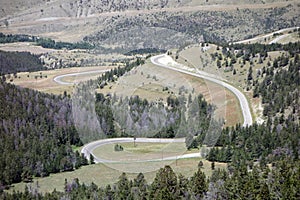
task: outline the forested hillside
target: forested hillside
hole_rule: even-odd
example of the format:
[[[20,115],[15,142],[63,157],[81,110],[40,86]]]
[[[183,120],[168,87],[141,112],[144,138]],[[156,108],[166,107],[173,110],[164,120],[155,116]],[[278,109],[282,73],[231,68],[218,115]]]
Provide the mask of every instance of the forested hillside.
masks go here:
[[[42,70],[43,66],[38,56],[30,54],[29,52],[10,52],[0,51],[0,74],[5,74],[21,72],[30,71],[35,71]]]
[[[238,127],[224,129],[216,147],[211,150],[207,158],[212,161],[231,162],[234,166],[244,165],[248,165],[252,166],[254,162],[258,161],[262,166],[275,161],[282,157],[291,157],[292,159],[299,160],[300,146],[299,107],[300,63],[299,54],[284,56],[281,57],[261,75],[265,77],[261,82],[256,84],[254,96],[261,96],[264,107],[263,114],[267,117],[267,121],[261,125],[255,124],[249,127]]]
[[[51,173],[72,170],[76,167],[86,164],[86,160],[77,153],[72,152],[71,145],[82,145],[81,141],[75,128],[71,116],[71,100],[63,96],[56,96],[42,93],[28,89],[20,88],[0,80],[0,137],[0,187],[2,188],[13,183],[22,181],[30,181],[33,176],[47,176]]]
[[[105,135],[109,137],[117,137],[115,123],[118,123],[118,128],[123,130],[123,136],[153,137],[166,138],[182,137],[191,136],[191,141],[194,135],[199,135],[199,142],[197,144],[204,139],[207,130],[210,124],[214,110],[213,106],[207,103],[201,94],[194,98],[190,96],[188,99],[183,95],[178,97],[172,96],[168,96],[166,105],[163,101],[158,102],[150,101],[143,99],[138,96],[127,97],[123,98],[115,95],[110,97],[106,97],[102,94],[96,94],[96,99],[95,108],[97,113],[101,128]]]
[[[290,114],[295,117],[300,111],[300,98],[299,100],[300,93],[299,89],[300,81],[299,68],[300,70],[300,61],[299,54],[295,54],[294,57],[284,56],[279,57],[274,63],[271,69],[266,72],[266,76],[262,83],[256,85],[255,91],[261,96],[265,105],[264,111],[264,115],[270,117],[274,116],[278,113],[285,114]],[[284,69],[287,67],[289,69]],[[281,117],[284,118],[284,116]]]
[[[126,97],[119,97],[113,94],[105,95],[95,92],[96,87],[102,88],[109,82],[113,82],[144,61],[138,59],[135,63],[128,64],[123,68],[118,68],[106,73],[97,80],[88,82],[79,86],[76,96],[72,100],[65,95],[55,96],[17,87],[6,83],[2,79],[0,87],[0,107],[1,111],[0,142],[0,180],[0,198],[7,199],[87,199],[91,198],[100,199],[300,199],[300,167],[299,156],[300,152],[299,99],[300,71],[299,43],[286,45],[234,45],[228,48],[242,49],[241,57],[249,62],[254,55],[258,54],[263,57],[268,55],[268,51],[285,51],[265,66],[257,77],[251,77],[248,90],[253,91],[253,98],[261,98],[264,108],[265,123],[259,125],[255,123],[248,127],[237,126],[223,129],[214,148],[209,143],[203,143],[208,128],[211,124],[214,106],[207,103],[202,95],[189,95],[169,96],[166,102],[151,102],[138,96]],[[160,169],[152,183],[147,183],[143,174],[139,174],[134,180],[130,181],[124,172],[114,184],[101,188],[94,184],[81,184],[78,179],[65,181],[65,190],[61,192],[54,191],[46,194],[39,194],[38,189],[26,188],[24,192],[14,192],[10,194],[1,191],[9,184],[21,181],[30,181],[35,176],[46,176],[52,173],[75,169],[88,163],[78,152],[73,153],[71,145],[80,145],[84,142],[99,138],[101,135],[106,137],[127,136],[173,137],[180,136],[185,136],[187,140],[187,148],[198,148],[206,144],[203,154],[207,153],[206,159],[210,161],[213,172],[212,177],[206,177],[201,170],[203,163],[199,162],[199,169],[193,176],[188,178],[174,172],[168,165]],[[78,120],[88,126],[91,119],[81,110],[72,111],[71,106],[77,105],[94,112],[99,126],[95,126],[94,133],[83,131],[79,132],[72,117],[79,116]],[[226,162],[228,167],[226,171],[214,169],[214,162]],[[90,104],[89,99],[94,100],[94,104]],[[158,117],[164,121],[157,121]]]

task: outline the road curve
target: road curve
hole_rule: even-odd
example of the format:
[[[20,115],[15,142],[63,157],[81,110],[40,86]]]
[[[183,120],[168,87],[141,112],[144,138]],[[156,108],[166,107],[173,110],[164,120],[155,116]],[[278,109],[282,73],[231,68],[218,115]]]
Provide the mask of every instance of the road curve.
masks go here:
[[[286,34],[284,35],[280,35],[282,36],[277,37],[268,43],[270,44],[277,43],[281,40],[290,35]]]
[[[236,44],[247,43],[255,41],[261,39],[273,36],[275,34],[279,34],[286,31],[291,31],[295,29],[299,29],[299,27],[289,27],[291,28],[287,28],[276,31],[270,33],[265,35],[259,36],[252,38],[248,39],[235,42],[233,43]],[[275,42],[272,42],[272,41],[268,44],[271,44],[277,42],[275,37]],[[281,37],[279,40],[282,39]]]
[[[103,159],[94,155],[93,150],[101,146],[109,144],[133,142],[133,138],[113,138],[109,139],[105,139],[94,141],[85,145],[82,149],[81,152],[89,160],[90,156],[91,153],[94,157],[96,163],[120,163],[121,161]],[[147,143],[180,143],[185,142],[185,138],[168,139],[162,138],[136,138],[135,142],[138,143],[144,142]],[[170,157],[166,157],[159,159],[150,159],[152,160],[146,159],[148,158],[142,160],[130,161],[131,163],[134,162],[143,162],[169,160],[174,160],[184,158],[200,157],[200,153],[189,153],[191,154],[186,154],[175,156]]]
[[[249,105],[247,100],[243,93],[236,88],[213,75],[202,71],[197,70],[197,73],[190,71],[186,69],[175,68],[166,64],[161,62],[161,60],[166,58],[170,60],[175,63],[171,57],[165,54],[154,56],[150,58],[152,63],[159,66],[172,70],[190,75],[204,79],[213,82],[222,86],[233,92],[239,100],[243,115],[244,121],[243,126],[248,126],[252,124],[252,118]],[[103,145],[115,143],[120,143],[133,142],[133,138],[115,138],[111,139],[105,139],[94,141],[85,145],[80,152],[89,160],[91,153],[94,158],[96,163],[121,163],[121,161],[109,160],[98,157],[93,154],[93,150]],[[136,138],[136,142],[148,142],[146,143],[155,142],[167,143],[176,142],[183,142],[186,140],[183,138],[172,139],[150,138]],[[200,157],[200,153],[193,153],[189,154],[185,154],[177,156],[170,157],[166,157],[161,159],[143,160],[129,161],[132,162],[142,162],[155,161],[170,160],[174,160],[182,158]],[[60,78],[65,77],[63,74]],[[67,75],[71,76],[70,74]]]
[[[110,70],[93,70],[95,71],[91,71],[81,72],[73,73],[61,75],[54,77],[53,81],[54,80],[57,83],[63,85],[70,85],[74,84],[73,82],[69,82],[63,81],[61,79],[66,77],[75,76],[83,75],[88,74],[103,73],[108,71]]]
[[[176,68],[173,67],[161,62],[162,59],[166,59],[167,58],[168,60],[172,59],[172,62],[176,63],[175,62],[171,57],[165,54],[160,55],[154,56],[150,58],[152,63],[158,66],[166,68],[172,70],[190,75],[204,79],[213,82],[222,86],[233,92],[238,99],[241,107],[244,120],[243,127],[248,126],[252,124],[253,122],[251,113],[249,105],[247,100],[244,94],[239,90],[231,85],[227,83],[222,80],[216,78],[216,76],[199,70],[197,70],[197,73],[184,69]]]

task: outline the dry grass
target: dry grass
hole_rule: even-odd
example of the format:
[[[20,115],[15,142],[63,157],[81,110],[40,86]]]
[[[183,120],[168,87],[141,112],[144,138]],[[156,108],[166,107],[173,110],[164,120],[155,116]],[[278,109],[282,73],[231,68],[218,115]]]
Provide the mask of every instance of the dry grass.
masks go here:
[[[111,69],[114,67],[108,66],[98,66],[94,67],[79,67],[59,69],[34,72],[26,72],[18,73],[16,79],[15,77],[11,83],[24,87],[33,89],[44,92],[56,94],[61,94],[65,91],[70,94],[73,92],[73,85],[61,85],[57,83],[53,80],[55,77],[60,75],[74,73],[90,71],[107,69]],[[72,80],[72,78],[74,82],[84,81],[86,80],[95,78],[101,74],[100,72],[99,74],[83,75],[65,78],[63,79],[66,80]],[[10,81],[10,79],[7,80]]]
[[[217,118],[225,118],[226,120],[225,126],[231,126],[242,122],[243,120],[242,114],[239,103],[235,95],[228,90],[214,83],[208,82],[210,81],[205,81],[206,86],[207,88],[207,92],[203,94],[207,100],[217,106],[216,115]],[[199,46],[195,46],[193,47],[187,48],[180,52],[180,58],[176,61],[190,67],[199,69],[215,75],[226,79],[228,78],[223,76],[226,74],[219,70],[213,62],[210,57],[210,53],[216,52],[216,45],[209,45],[209,49],[203,52]]]
[[[242,113],[240,107],[240,105],[235,96],[230,91],[226,90],[226,115],[225,120],[226,118],[225,126],[234,126],[238,123],[243,123],[243,118]]]
[[[299,42],[300,40],[300,38],[297,32],[293,32],[295,33],[287,34],[287,36],[282,39],[278,41],[278,43],[285,44],[289,43],[290,42]]]
[[[51,49],[47,49],[40,46],[37,46],[32,43],[26,42],[18,42],[14,43],[10,43],[0,44],[0,50],[5,51],[12,51],[25,52],[29,52],[33,54],[43,54],[57,51],[59,50]]]
[[[206,87],[204,81],[187,75],[156,66],[147,61],[145,65],[140,66],[134,69],[119,79],[115,85],[111,85],[106,87],[102,90],[97,90],[100,92],[104,92],[115,93],[119,95],[128,96],[135,95],[139,95],[143,98],[146,98],[150,100],[159,100],[160,98],[164,99],[170,95],[178,95],[180,87],[185,87],[186,94],[191,93],[194,88],[194,93],[197,94],[202,93],[206,91]],[[167,91],[163,91],[163,88],[167,88],[169,89]],[[110,87],[112,89],[106,89]]]
[[[151,101],[159,100],[161,99],[166,100],[167,97],[171,95],[178,95],[181,87],[186,88],[183,93],[187,97],[189,93],[194,97],[201,93],[208,102],[217,106],[217,109],[215,113],[216,118],[225,118],[226,122],[225,126],[229,126],[234,125],[242,121],[242,116],[239,104],[233,93],[214,83],[192,76],[171,70],[159,67],[154,65],[148,60],[145,65],[138,67],[119,79],[117,83],[108,85],[103,89],[98,89],[97,91],[105,94],[110,93],[115,93],[121,96],[125,96],[138,95]],[[167,86],[168,90],[163,91]]]

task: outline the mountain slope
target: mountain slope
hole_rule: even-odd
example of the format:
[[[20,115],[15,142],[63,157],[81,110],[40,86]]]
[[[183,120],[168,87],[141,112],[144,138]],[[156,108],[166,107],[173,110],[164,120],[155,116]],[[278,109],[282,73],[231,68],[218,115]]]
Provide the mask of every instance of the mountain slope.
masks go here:
[[[11,13],[11,15],[6,15],[1,13],[3,18],[0,21],[0,32],[9,33],[23,33],[43,36],[63,41],[79,41],[84,38],[92,43],[94,43],[106,51],[115,51],[124,52],[140,48],[161,48],[165,44],[166,48],[179,47],[185,44],[193,43],[205,40],[216,41],[214,42],[234,41],[250,37],[256,35],[288,27],[300,26],[299,13],[299,3],[296,1],[265,1],[258,3],[255,1],[238,1],[234,0],[228,1],[212,0],[208,1],[184,0],[168,0],[141,1],[133,0],[128,1],[118,0],[110,1],[100,0],[102,1],[89,0],[75,1],[71,0],[63,1],[59,0],[46,2],[36,1],[30,1],[16,12],[13,12],[12,5],[3,8],[6,13]],[[165,43],[169,43],[170,37],[173,42],[169,46]],[[124,42],[127,42],[124,50]],[[2,5],[9,5],[3,2]],[[123,39],[120,42],[119,36]]]

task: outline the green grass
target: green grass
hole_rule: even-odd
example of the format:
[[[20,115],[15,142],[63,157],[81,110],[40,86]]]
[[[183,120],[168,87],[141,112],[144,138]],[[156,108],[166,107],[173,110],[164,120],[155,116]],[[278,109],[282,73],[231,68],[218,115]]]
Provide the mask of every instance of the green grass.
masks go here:
[[[84,146],[77,147],[79,146],[72,145],[72,149],[75,153],[76,151],[81,152],[81,150],[83,147]]]
[[[159,143],[135,143],[135,145],[132,143],[123,143],[122,146],[126,152],[142,154],[154,152],[158,152],[162,150],[166,145],[167,144]]]
[[[118,164],[112,164],[108,165],[102,164],[97,164],[93,165],[85,166],[77,170],[71,172],[67,172],[52,174],[48,177],[40,178],[35,178],[33,183],[22,183],[14,184],[12,188],[8,191],[11,192],[14,190],[19,191],[23,191],[26,185],[35,187],[38,183],[40,192],[51,192],[55,189],[59,191],[63,191],[65,179],[69,181],[73,180],[74,178],[78,178],[81,183],[90,184],[93,182],[99,186],[104,187],[108,184],[113,184],[117,182],[119,176],[121,175],[122,171],[114,169],[119,167]],[[197,170],[198,163],[202,159],[198,158],[191,158],[189,159],[182,159],[175,161],[153,162],[146,162],[137,164],[135,163],[127,164],[129,165],[122,164],[124,169],[132,168],[132,170],[135,170],[135,173],[127,173],[128,179],[134,179],[139,172],[143,172],[148,183],[150,183],[154,180],[157,170],[165,165],[170,165],[176,173],[177,175],[180,173],[187,177],[191,177]],[[211,176],[212,172],[211,168],[211,164],[209,161],[203,160],[204,167],[203,165],[202,171],[208,176]],[[156,170],[147,172],[140,171],[146,169],[149,164],[156,165]],[[216,169],[220,168],[225,169],[227,164],[221,163],[215,163],[215,167]]]
[[[135,160],[142,158],[149,160],[156,157],[161,158],[174,155],[180,155],[184,153],[194,153],[200,151],[196,149],[192,149],[191,151],[187,151],[184,143],[136,143],[136,147],[133,143],[121,143],[124,149],[124,152],[114,152],[114,144],[104,145],[94,151],[95,154],[98,151],[103,151],[107,153],[107,155],[112,155],[113,153],[120,154],[122,162],[101,164],[103,163],[85,166],[75,171],[52,174],[48,177],[40,178],[34,178],[33,183],[23,183],[14,184],[12,188],[8,191],[11,192],[14,190],[19,191],[23,191],[26,185],[29,186],[34,187],[38,186],[41,193],[51,192],[55,189],[63,192],[65,179],[69,181],[78,178],[82,182],[86,184],[90,184],[93,182],[99,186],[104,187],[109,184],[113,184],[117,182],[118,178],[122,172],[126,172],[129,179],[134,179],[137,175],[140,172],[144,173],[147,182],[150,183],[154,180],[157,170],[167,165],[171,166],[177,174],[182,174],[187,177],[191,177],[196,172],[199,161],[202,160],[204,165],[202,169],[208,177],[212,175],[211,162],[199,158],[195,158],[171,160],[167,160],[131,162],[130,160],[131,156],[123,156],[127,154],[134,155]],[[216,163],[214,167],[226,169],[226,164],[222,163]],[[76,150],[80,150],[82,147],[72,147]],[[113,158],[117,160],[117,157]],[[101,156],[103,156],[102,152]]]
[[[129,143],[121,143],[121,146],[125,149],[122,151],[115,151],[113,147],[117,144],[108,144],[100,146],[93,151],[94,155],[108,160],[121,161],[125,162],[130,161],[144,160],[159,159],[163,157],[169,157],[174,156],[181,155],[187,151],[185,143],[138,143],[134,146],[133,142]]]

